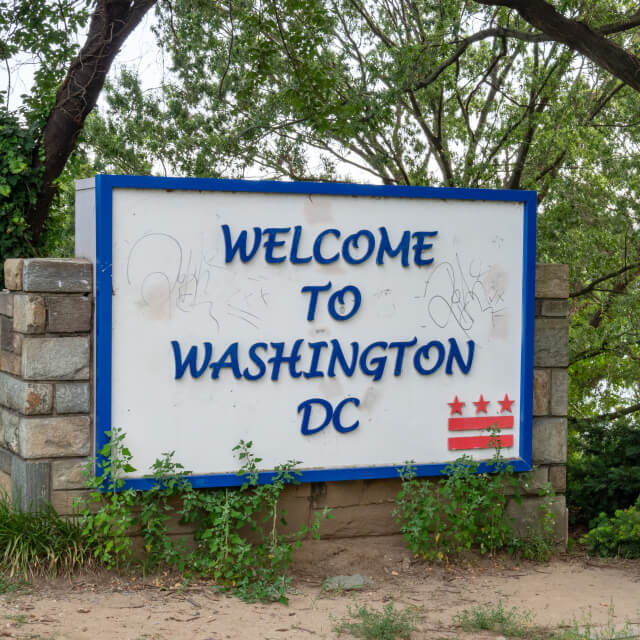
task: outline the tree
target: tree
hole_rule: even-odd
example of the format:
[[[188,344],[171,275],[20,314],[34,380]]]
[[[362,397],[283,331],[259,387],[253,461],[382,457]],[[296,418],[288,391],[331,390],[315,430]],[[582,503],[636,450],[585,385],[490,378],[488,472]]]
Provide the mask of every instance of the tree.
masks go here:
[[[240,177],[257,174],[274,178],[334,180],[346,178],[350,166],[386,184],[432,184],[469,187],[534,188],[539,192],[539,258],[543,261],[568,262],[571,267],[571,414],[574,426],[583,433],[593,425],[621,417],[636,421],[640,404],[640,247],[637,239],[639,178],[640,106],[637,93],[591,61],[534,30],[524,19],[502,8],[479,7],[461,0],[434,3],[414,0],[315,0],[229,1],[215,5],[195,0],[178,0],[164,5],[158,40],[173,64],[161,90],[143,92],[135,75],[127,71],[109,93],[110,111],[88,123],[87,139],[103,167],[149,170],[154,166],[181,175]],[[596,0],[588,5],[599,24],[625,22],[628,2]],[[625,31],[630,46],[634,31]]]
[[[155,4],[155,0],[96,0],[84,44],[78,51],[72,36],[86,25],[91,3],[87,1],[61,0],[55,3],[20,0],[0,0],[0,57],[5,61],[7,73],[7,89],[0,92],[0,148],[4,152],[0,167],[0,224],[5,236],[0,243],[0,258],[34,252],[43,239],[42,233],[51,209],[52,201],[58,189],[57,183],[73,151],[87,116],[93,109],[115,55],[148,10]],[[31,94],[25,96],[17,113],[10,110],[12,72],[9,60],[26,56],[37,64]]]
[[[514,32],[511,37],[521,37],[528,41],[532,38],[549,39],[564,44],[574,51],[583,55],[602,68],[608,71],[634,89],[640,92],[640,58],[605,36],[630,31],[640,25],[640,8],[636,5],[633,9],[633,13],[624,16],[615,22],[594,27],[590,27],[582,16],[567,18],[544,0],[476,0],[480,5],[501,6],[516,10],[526,21],[542,33],[533,35],[528,32],[520,33]],[[579,11],[589,13],[589,7],[582,6]]]

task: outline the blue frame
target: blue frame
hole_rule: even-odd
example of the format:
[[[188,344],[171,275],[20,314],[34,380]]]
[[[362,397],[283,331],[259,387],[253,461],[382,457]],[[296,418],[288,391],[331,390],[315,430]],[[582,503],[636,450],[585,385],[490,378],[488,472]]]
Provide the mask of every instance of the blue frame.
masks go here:
[[[111,430],[111,372],[112,292],[112,191],[117,188],[204,191],[356,196],[521,202],[524,206],[523,271],[523,315],[521,365],[520,440],[519,458],[509,460],[515,471],[529,471],[532,465],[532,426],[536,231],[536,210],[537,196],[536,191],[421,187],[415,186],[386,186],[334,183],[256,181],[197,178],[171,178],[139,176],[97,175],[95,179],[96,195],[96,396],[96,452],[108,442],[107,431]],[[306,482],[393,478],[398,476],[398,466],[376,466],[347,468],[303,470],[299,479]],[[245,478],[236,474],[189,475],[188,479],[194,488],[240,486]],[[415,465],[418,476],[441,476],[448,463]],[[146,490],[152,488],[153,480],[149,478],[126,479],[123,488]],[[274,472],[262,472],[259,476],[259,483],[269,483],[274,476]],[[490,471],[490,463],[484,462],[479,465],[478,473]],[[96,461],[100,463],[101,457],[96,455]]]

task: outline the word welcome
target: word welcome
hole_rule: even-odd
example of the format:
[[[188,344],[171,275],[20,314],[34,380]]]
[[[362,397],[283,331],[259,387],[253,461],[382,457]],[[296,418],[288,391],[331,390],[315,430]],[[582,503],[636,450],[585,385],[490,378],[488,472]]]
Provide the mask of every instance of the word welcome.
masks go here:
[[[296,225],[290,238],[291,227],[253,228],[253,239],[250,243],[248,230],[242,229],[234,240],[229,225],[221,225],[223,233],[226,263],[231,263],[237,255],[242,262],[249,262],[256,256],[262,246],[265,261],[272,264],[285,262],[288,258],[291,263],[299,265],[314,261],[320,264],[332,264],[341,258],[350,265],[357,265],[366,262],[375,254],[376,264],[383,265],[386,257],[393,258],[399,256],[403,267],[409,267],[411,251],[414,264],[418,266],[430,265],[434,259],[423,254],[434,246],[426,240],[437,235],[437,231],[403,231],[399,240],[393,245],[386,227],[378,227],[377,236],[372,230],[362,229],[343,238],[341,231],[334,228],[325,229],[317,234],[313,242],[311,255],[300,255],[300,246],[303,233],[302,226]]]

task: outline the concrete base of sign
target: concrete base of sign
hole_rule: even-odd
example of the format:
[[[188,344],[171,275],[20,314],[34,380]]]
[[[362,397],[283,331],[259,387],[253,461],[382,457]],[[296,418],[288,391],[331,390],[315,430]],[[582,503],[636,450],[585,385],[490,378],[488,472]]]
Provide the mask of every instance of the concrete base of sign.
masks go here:
[[[92,413],[93,343],[91,314],[92,300],[91,264],[82,260],[34,259],[5,261],[5,283],[8,288],[0,293],[0,491],[6,492],[24,509],[34,509],[48,500],[60,514],[71,515],[76,498],[85,496],[83,472],[93,447]],[[538,488],[550,481],[556,494],[553,505],[556,516],[556,537],[562,546],[567,542],[567,512],[564,495],[566,488],[568,365],[568,268],[563,265],[538,265],[536,276],[536,312],[533,405],[533,462],[537,467],[521,502],[510,501],[508,508],[519,532],[523,532],[538,518]],[[309,483],[291,487],[284,494],[283,505],[287,510],[290,529],[312,522],[314,515],[328,505],[333,511],[334,518],[323,523],[321,536],[335,538],[399,533],[392,515],[400,479]],[[175,521],[171,533],[189,533]]]

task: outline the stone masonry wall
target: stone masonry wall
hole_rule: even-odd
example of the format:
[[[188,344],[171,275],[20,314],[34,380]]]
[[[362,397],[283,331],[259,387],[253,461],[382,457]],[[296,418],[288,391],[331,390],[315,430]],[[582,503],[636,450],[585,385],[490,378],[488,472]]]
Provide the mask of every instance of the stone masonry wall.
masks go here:
[[[82,471],[91,452],[91,394],[92,264],[83,260],[14,259],[4,262],[5,288],[0,294],[0,486],[24,509],[35,508],[43,501],[52,501],[60,491],[75,490],[83,485]]]
[[[33,507],[43,500],[49,500],[60,514],[71,514],[75,497],[86,495],[82,473],[91,451],[92,341],[92,264],[82,260],[31,259],[5,261],[5,290],[0,293],[0,488],[11,492],[24,508]],[[555,492],[556,535],[559,543],[567,543],[566,478],[568,375],[568,268],[564,265],[537,265],[536,282],[533,405],[533,463],[537,466],[520,505],[513,500],[507,505],[521,533],[537,518],[541,499],[537,495],[539,488],[549,480]],[[331,506],[335,518],[324,522],[321,530],[324,537],[345,537],[399,533],[393,518],[394,500],[400,488],[400,479],[310,483],[289,487],[282,499],[290,529],[312,523],[315,513]],[[189,532],[174,522],[173,533]]]

